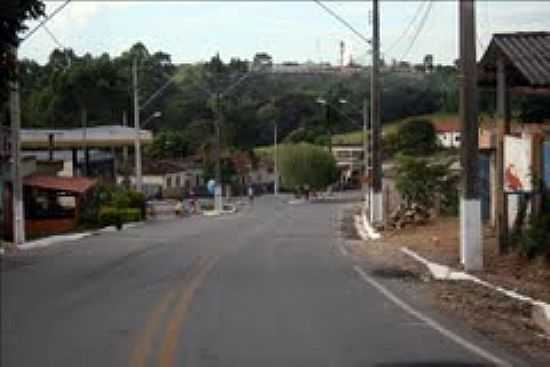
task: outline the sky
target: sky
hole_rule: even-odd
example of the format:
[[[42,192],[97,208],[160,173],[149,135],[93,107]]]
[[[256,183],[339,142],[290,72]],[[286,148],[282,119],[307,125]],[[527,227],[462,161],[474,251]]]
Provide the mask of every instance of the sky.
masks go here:
[[[89,52],[96,56],[106,51],[115,57],[139,40],[152,52],[161,50],[170,54],[174,63],[206,61],[218,51],[225,61],[232,57],[251,59],[256,52],[266,52],[272,55],[275,62],[293,61],[302,62],[309,61],[339,63],[339,41],[345,41],[345,59],[366,63],[369,59],[369,45],[334,18],[313,1],[93,1],[73,0],[59,13],[47,23],[47,28],[64,47],[71,48],[79,55]],[[425,54],[434,54],[435,63],[450,64],[458,57],[458,6],[456,1],[433,0],[424,25],[415,37],[423,16],[429,4],[418,1],[382,1],[380,10],[381,20],[381,49],[386,62],[394,59],[421,62]],[[478,59],[489,42],[492,33],[524,31],[550,31],[550,1],[477,0],[476,17],[478,40]],[[337,13],[367,38],[371,37],[370,13],[371,1],[329,1],[324,3]],[[51,51],[58,46],[46,30],[41,29],[21,45],[20,56],[33,59],[42,64],[46,62]],[[61,5],[61,1],[48,1],[45,8],[48,14]],[[420,15],[412,27],[407,28],[417,11]],[[31,29],[36,23],[28,22]]]

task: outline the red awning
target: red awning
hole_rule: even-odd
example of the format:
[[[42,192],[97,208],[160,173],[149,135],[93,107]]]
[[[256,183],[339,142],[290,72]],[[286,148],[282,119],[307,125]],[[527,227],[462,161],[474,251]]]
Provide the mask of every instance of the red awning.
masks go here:
[[[38,174],[33,174],[24,178],[23,181],[24,186],[28,186],[45,190],[69,192],[69,193],[82,194],[89,190],[95,185],[96,181],[85,177],[67,177]]]

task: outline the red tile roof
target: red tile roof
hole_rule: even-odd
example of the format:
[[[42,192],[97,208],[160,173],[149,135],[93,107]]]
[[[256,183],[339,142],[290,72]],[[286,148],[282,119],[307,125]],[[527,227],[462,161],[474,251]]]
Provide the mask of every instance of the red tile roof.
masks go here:
[[[63,191],[78,194],[84,193],[90,189],[95,185],[96,181],[85,177],[67,177],[39,174],[33,174],[24,178],[23,183],[26,186],[47,190],[58,191]]]

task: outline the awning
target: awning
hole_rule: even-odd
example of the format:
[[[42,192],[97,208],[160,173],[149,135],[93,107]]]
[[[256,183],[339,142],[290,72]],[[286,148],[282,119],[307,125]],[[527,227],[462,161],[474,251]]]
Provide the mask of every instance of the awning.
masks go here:
[[[76,194],[82,194],[86,192],[95,185],[96,181],[85,177],[66,177],[49,175],[39,174],[33,174],[23,178],[23,185],[30,187],[53,191],[61,191]]]

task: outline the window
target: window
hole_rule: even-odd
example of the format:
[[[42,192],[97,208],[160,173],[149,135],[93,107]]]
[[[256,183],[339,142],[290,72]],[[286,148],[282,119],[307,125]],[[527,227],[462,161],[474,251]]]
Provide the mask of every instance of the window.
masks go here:
[[[181,187],[181,176],[177,175],[179,176],[176,176],[176,180],[175,185],[177,187]]]
[[[166,187],[169,188],[172,186],[172,179],[169,175],[166,179]]]

